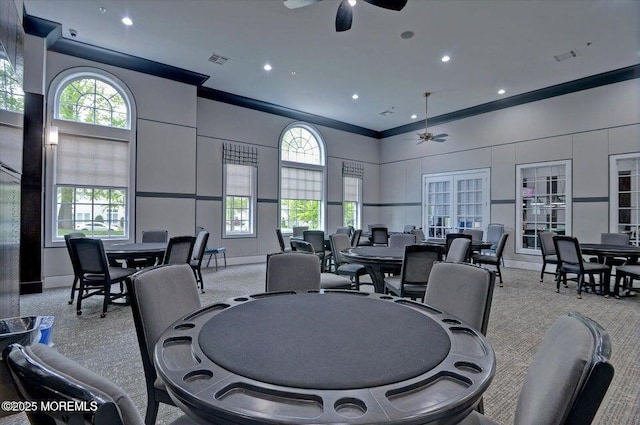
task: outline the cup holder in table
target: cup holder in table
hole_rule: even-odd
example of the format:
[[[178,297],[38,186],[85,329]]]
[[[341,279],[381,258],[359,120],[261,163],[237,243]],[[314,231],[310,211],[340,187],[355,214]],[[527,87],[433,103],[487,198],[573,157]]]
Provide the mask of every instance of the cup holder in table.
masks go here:
[[[188,373],[183,377],[183,381],[187,384],[200,382],[210,380],[213,376],[213,372],[208,370],[196,370]]]
[[[480,373],[482,372],[482,368],[478,365],[474,363],[461,361],[462,362],[456,362],[454,365],[457,369],[468,372],[475,373]]]
[[[240,297],[238,298],[234,298],[234,301],[239,302],[244,302],[250,300],[246,297]]]
[[[453,319],[443,319],[442,322],[451,325],[460,325],[461,323],[460,321]]]
[[[181,323],[175,326],[174,325],[174,330],[186,330],[193,329],[195,326],[195,324],[191,323]]]
[[[357,418],[363,416],[367,412],[367,408],[365,404],[361,400],[354,398],[342,398],[337,401],[334,405],[335,412],[340,415],[347,418]]]

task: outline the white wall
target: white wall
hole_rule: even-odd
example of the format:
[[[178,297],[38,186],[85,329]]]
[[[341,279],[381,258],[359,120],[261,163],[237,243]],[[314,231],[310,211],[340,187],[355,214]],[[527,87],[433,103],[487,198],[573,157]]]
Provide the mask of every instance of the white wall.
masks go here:
[[[635,79],[488,113],[429,128],[434,133],[449,133],[446,143],[425,143],[418,145],[413,141],[407,141],[408,133],[381,140],[380,198],[397,205],[381,208],[380,216],[383,222],[396,226],[402,223],[422,223],[422,210],[414,205],[422,203],[421,175],[434,173],[491,167],[491,194],[492,202],[490,222],[501,222],[512,232],[515,224],[516,165],[536,162],[568,159],[572,161],[574,198],[583,198],[583,202],[573,202],[573,235],[585,242],[598,242],[601,233],[609,230],[608,203],[600,201],[590,202],[588,198],[609,197],[609,155],[640,151],[640,80]],[[514,240],[511,236],[504,256],[525,267],[527,262],[539,262],[538,256],[514,254]]]

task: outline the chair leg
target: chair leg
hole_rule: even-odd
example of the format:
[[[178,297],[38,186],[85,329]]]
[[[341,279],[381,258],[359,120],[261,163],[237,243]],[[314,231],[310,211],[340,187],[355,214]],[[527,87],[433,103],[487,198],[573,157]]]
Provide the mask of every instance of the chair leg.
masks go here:
[[[560,272],[559,271],[556,275],[556,292],[559,293],[560,283],[563,274]]]
[[[197,273],[197,280],[199,280],[200,284],[201,293],[203,294],[205,293],[204,288],[203,278],[202,273],[200,267],[199,267],[196,269]]]
[[[74,278],[72,286],[71,291],[70,299],[68,303],[71,305],[73,304],[74,298],[74,294],[77,289],[78,281],[79,281],[78,276],[75,276],[74,274]]]
[[[502,275],[500,267],[500,263],[499,260],[496,264],[497,272],[498,273],[496,273],[499,278],[499,286],[502,287],[503,287],[503,282]]]
[[[81,306],[83,297],[84,289],[84,283],[81,278],[79,281],[78,297],[77,298],[76,312],[77,316],[82,314]]]
[[[578,278],[577,297],[577,298],[581,299],[582,298],[581,293],[582,287],[584,280],[584,275],[582,274],[580,274]]]
[[[110,282],[105,285],[104,293],[104,297],[102,313],[101,313],[100,317],[103,318],[106,316],[107,308],[109,302],[110,296]]]
[[[218,254],[214,253],[215,263],[215,270],[218,271],[218,262],[217,255]]]
[[[149,398],[145,416],[145,425],[155,425],[156,420],[159,406],[159,402],[154,400],[153,398],[152,400],[150,395]]]

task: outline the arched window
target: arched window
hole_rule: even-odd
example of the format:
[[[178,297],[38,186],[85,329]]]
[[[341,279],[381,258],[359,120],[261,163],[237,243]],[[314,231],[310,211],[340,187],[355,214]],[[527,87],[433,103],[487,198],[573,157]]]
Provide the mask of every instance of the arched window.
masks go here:
[[[56,118],[64,120],[120,128],[130,128],[129,109],[125,97],[113,82],[109,82],[96,75],[80,75],[65,83],[56,100]]]
[[[285,232],[291,232],[294,226],[307,226],[311,229],[324,229],[325,171],[325,151],[323,142],[319,133],[311,126],[301,123],[296,123],[287,127],[281,137],[280,146],[280,228]]]
[[[71,232],[82,232],[91,237],[118,239],[128,239],[130,218],[132,214],[130,200],[132,183],[130,161],[135,132],[132,128],[133,118],[132,97],[124,85],[115,78],[101,71],[84,68],[80,70],[70,70],[55,78],[50,87],[54,107],[49,126],[58,128],[58,146],[49,151],[47,159],[56,165],[47,177],[51,183],[47,185],[55,196],[51,203],[52,241],[58,241]]]
[[[24,93],[22,87],[21,76],[15,74],[11,64],[5,59],[0,59],[0,109],[9,111],[22,113],[24,110]]]

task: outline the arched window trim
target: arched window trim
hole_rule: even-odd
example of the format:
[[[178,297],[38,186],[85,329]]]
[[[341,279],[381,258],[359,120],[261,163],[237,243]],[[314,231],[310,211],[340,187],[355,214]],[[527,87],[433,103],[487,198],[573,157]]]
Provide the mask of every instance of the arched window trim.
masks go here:
[[[132,122],[132,111],[131,96],[127,91],[123,89],[124,85],[111,77],[101,73],[96,70],[85,70],[71,73],[64,77],[57,83],[54,100],[54,107],[53,116],[56,120],[73,122],[80,124],[118,129],[131,130]],[[95,123],[86,123],[79,121],[65,119],[60,117],[60,98],[64,90],[75,81],[83,79],[94,79],[109,85],[114,88],[123,99],[126,105],[127,111],[125,128],[109,126]]]
[[[278,180],[278,226],[280,228],[282,207],[281,198],[282,168],[286,167],[311,170],[322,172],[322,194],[319,223],[319,229],[325,229],[326,225],[327,209],[327,153],[325,141],[320,132],[313,126],[305,122],[299,121],[291,123],[284,128],[279,137],[278,146],[279,173]],[[320,155],[321,165],[305,163],[293,161],[287,161],[282,159],[282,151],[283,139],[286,132],[295,127],[301,127],[309,131],[315,138],[320,151]]]
[[[66,133],[98,139],[107,139],[116,142],[121,141],[129,144],[129,172],[125,215],[127,223],[124,239],[131,241],[134,239],[135,198],[136,130],[136,105],[133,94],[127,85],[116,76],[98,68],[88,67],[76,67],[67,69],[52,77],[48,85],[47,102],[51,106],[47,112],[47,131],[52,126],[58,126],[60,134]],[[66,120],[57,118],[58,99],[62,91],[70,81],[87,77],[99,79],[115,88],[127,104],[128,128],[113,127]],[[54,237],[55,221],[56,160],[57,149],[51,148],[44,150],[45,160],[46,197],[45,195],[45,246],[55,246],[64,241],[62,237]],[[108,240],[118,240],[122,241],[122,237]]]

